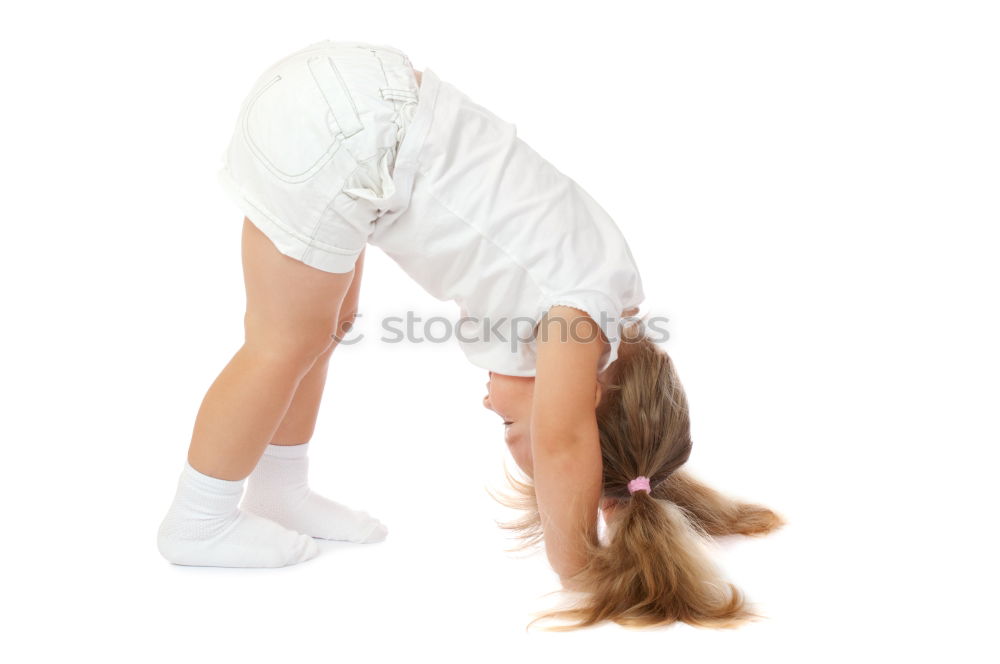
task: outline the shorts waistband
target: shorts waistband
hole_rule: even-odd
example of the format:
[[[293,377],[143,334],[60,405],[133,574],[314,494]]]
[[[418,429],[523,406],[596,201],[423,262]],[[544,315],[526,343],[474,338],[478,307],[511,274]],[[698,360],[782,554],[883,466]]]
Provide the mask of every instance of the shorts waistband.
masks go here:
[[[333,49],[343,48],[344,49],[360,49],[371,50],[385,54],[393,54],[402,58],[409,65],[410,61],[406,53],[402,50],[386,44],[381,44],[359,41],[333,40],[328,39],[317,42],[306,48],[323,47]]]

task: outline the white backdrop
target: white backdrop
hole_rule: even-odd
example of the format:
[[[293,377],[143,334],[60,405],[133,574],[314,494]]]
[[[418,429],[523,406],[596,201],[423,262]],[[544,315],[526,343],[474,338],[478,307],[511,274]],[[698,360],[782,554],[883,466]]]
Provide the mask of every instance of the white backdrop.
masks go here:
[[[3,422],[2,660],[7,661],[211,662],[394,661],[427,654],[443,661],[577,661],[834,662],[919,656],[996,662],[991,630],[996,613],[997,338],[1000,20],[994,2],[821,2],[283,2],[17,3],[0,24],[3,211]],[[724,543],[717,559],[768,618],[729,633],[678,626],[638,633],[610,624],[565,635],[523,630],[533,611],[551,606],[558,583],[543,554],[516,557],[495,521],[512,515],[486,495],[485,487],[504,487],[501,419],[481,406],[487,373],[467,363],[455,343],[393,345],[377,342],[379,317],[408,310],[457,317],[457,308],[427,296],[374,246],[367,253],[358,325],[366,341],[336,350],[311,455],[314,488],[386,522],[389,539],[373,545],[327,544],[318,559],[280,570],[197,569],[169,565],[156,551],[155,531],[173,496],[200,399],[242,340],[241,215],[214,177],[244,94],[263,68],[288,52],[325,38],[394,45],[516,126],[521,137],[589,191],[616,219],[631,244],[648,293],[644,311],[670,318],[666,349],[676,361],[691,401],[695,446],[689,468],[715,487],[781,510],[790,525],[770,538]]]

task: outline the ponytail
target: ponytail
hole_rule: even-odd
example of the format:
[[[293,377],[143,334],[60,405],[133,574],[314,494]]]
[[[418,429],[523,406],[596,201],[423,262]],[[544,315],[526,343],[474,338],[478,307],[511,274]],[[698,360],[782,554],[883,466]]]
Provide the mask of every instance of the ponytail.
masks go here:
[[[705,627],[734,627],[754,617],[740,589],[723,579],[709,557],[701,531],[683,508],[665,498],[660,487],[651,492],[637,491],[617,507],[619,513],[608,524],[607,545],[590,545],[587,556],[588,564],[571,579],[573,585],[585,590],[583,601],[571,608],[543,613],[531,622],[547,618],[578,621],[573,625],[545,628],[551,631],[566,631],[610,620],[627,627],[647,627],[670,624],[678,621]]]
[[[617,358],[600,377],[603,392],[596,410],[603,466],[603,505],[607,522],[606,541],[585,541],[585,566],[567,580],[567,587],[580,591],[581,600],[568,608],[542,613],[528,625],[545,618],[577,620],[575,624],[545,628],[549,631],[565,631],[593,625],[606,620],[630,627],[648,627],[680,622],[707,627],[733,627],[755,617],[740,589],[723,579],[707,552],[707,536],[737,533],[755,535],[767,533],[784,523],[779,516],[767,508],[730,499],[701,484],[682,469],[692,449],[687,398],[670,357],[643,333],[641,324],[625,326]],[[517,550],[540,544],[544,540],[533,483],[515,480],[505,468],[506,477],[519,495],[495,497],[501,504],[524,510],[525,517],[499,526],[515,531],[523,543]]]

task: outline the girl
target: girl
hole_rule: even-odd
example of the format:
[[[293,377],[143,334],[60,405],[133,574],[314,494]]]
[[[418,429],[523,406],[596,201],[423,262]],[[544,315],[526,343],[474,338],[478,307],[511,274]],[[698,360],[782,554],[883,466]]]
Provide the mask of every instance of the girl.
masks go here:
[[[389,46],[328,40],[309,45],[271,65],[256,81],[243,103],[219,179],[243,212],[242,256],[247,300],[244,343],[208,390],[201,406],[174,500],[158,531],[158,548],[167,561],[185,566],[274,567],[300,563],[318,554],[314,538],[367,542],[383,540],[388,529],[372,516],[313,493],[307,482],[307,457],[331,353],[355,316],[366,244],[377,245],[433,296],[460,305],[459,345],[470,361],[490,372],[484,405],[502,416],[511,453],[534,483],[517,484],[530,515],[512,526],[530,543],[545,539],[547,557],[567,588],[584,592],[588,602],[570,613],[587,625],[605,619],[637,625],[683,622],[730,626],[750,615],[738,590],[721,583],[697,547],[699,534],[764,533],[778,525],[779,517],[764,508],[727,500],[679,471],[691,448],[685,398],[668,356],[645,335],[641,320],[622,325],[644,299],[641,279],[627,244],[612,219],[587,193],[518,138],[514,128],[429,70],[415,71],[405,53]],[[601,506],[609,523],[610,545],[598,542],[597,519]]]

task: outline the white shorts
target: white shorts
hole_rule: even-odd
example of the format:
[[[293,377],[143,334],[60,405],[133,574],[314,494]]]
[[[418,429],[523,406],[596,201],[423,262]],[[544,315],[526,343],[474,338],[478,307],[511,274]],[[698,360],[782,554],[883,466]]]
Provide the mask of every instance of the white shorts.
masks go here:
[[[282,253],[326,272],[351,272],[389,198],[396,192],[392,177],[397,152],[417,105],[419,90],[411,62],[402,51],[385,45],[326,40],[309,45],[279,60],[261,74],[242,103],[235,129],[218,172],[219,181],[244,213]]]

